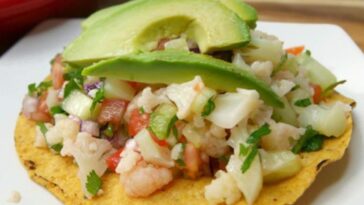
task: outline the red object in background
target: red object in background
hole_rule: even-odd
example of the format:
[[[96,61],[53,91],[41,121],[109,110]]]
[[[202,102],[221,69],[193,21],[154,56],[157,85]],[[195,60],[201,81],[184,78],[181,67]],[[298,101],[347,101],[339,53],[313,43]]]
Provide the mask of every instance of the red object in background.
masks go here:
[[[50,18],[69,17],[86,17],[97,8],[97,0],[0,0],[0,52],[10,45],[30,29],[42,21]]]

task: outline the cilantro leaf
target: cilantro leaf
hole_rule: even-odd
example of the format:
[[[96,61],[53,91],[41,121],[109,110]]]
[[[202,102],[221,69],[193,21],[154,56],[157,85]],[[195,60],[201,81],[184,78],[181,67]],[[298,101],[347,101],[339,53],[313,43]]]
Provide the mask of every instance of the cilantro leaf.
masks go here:
[[[297,154],[303,150],[303,149],[311,139],[320,134],[311,127],[313,126],[308,126],[306,129],[305,133],[303,134],[294,146],[291,151],[296,154]]]
[[[58,143],[53,145],[50,147],[50,148],[54,150],[56,153],[60,153],[61,149],[62,151],[63,145],[62,143]]]
[[[77,82],[73,80],[69,80],[64,89],[64,99],[68,97],[72,92],[72,91],[76,90],[80,90],[81,89],[78,83],[75,83]]]
[[[84,81],[84,76],[82,74],[82,69],[75,69],[69,72],[64,74],[64,76],[65,80],[69,81],[73,80],[82,85]]]
[[[298,100],[294,103],[295,106],[302,107],[306,107],[312,104],[310,98],[306,98]]]
[[[249,147],[243,144],[240,144],[240,148],[239,155],[242,156],[246,156],[247,155],[249,151]]]
[[[258,153],[258,149],[257,145],[254,145],[251,149],[249,153],[245,159],[241,167],[242,174],[243,173],[245,173],[250,167],[253,161],[257,155]]]
[[[211,97],[207,102],[203,109],[202,113],[200,114],[204,117],[205,117],[211,114],[212,112],[215,108],[215,104],[212,99]]]
[[[266,135],[270,134],[271,131],[268,124],[266,123],[252,133],[250,135],[247,140],[247,143],[252,144],[257,144],[262,137]]]
[[[104,86],[101,86],[97,91],[94,98],[93,99],[92,104],[90,108],[90,110],[92,113],[95,109],[98,102],[99,103],[105,98],[104,94],[105,94]]]
[[[61,106],[53,106],[50,110],[51,115],[53,116],[57,114],[61,114],[66,113],[62,108]]]
[[[36,83],[31,83],[33,84],[29,84],[28,87],[28,95],[30,95],[31,96],[36,94],[37,90]]]
[[[324,140],[324,136],[322,135],[317,135],[308,140],[304,146],[303,145],[302,151],[307,152],[311,152],[321,150],[323,145]]]
[[[43,92],[47,91],[48,88],[52,86],[52,81],[45,81],[41,82],[37,87],[36,83],[29,84],[28,87],[28,95],[33,96],[40,96]]]
[[[173,126],[172,129],[173,136],[175,137],[178,142],[178,139],[179,135],[178,130],[176,126]]]
[[[40,83],[37,88],[38,92],[42,93],[43,92],[47,90],[47,89],[53,85],[52,81],[44,81]]]
[[[39,126],[40,130],[44,136],[45,136],[48,131],[47,126],[46,128],[45,123],[41,122],[38,122],[37,125]]]
[[[89,193],[93,195],[96,195],[100,189],[102,184],[101,178],[98,176],[94,170],[92,170],[87,177],[86,188]]]
[[[167,130],[168,128],[167,132],[167,136],[169,136],[170,134],[171,129],[173,133],[174,132],[173,128],[175,124],[178,119],[176,115],[171,119],[171,120],[169,124]]]

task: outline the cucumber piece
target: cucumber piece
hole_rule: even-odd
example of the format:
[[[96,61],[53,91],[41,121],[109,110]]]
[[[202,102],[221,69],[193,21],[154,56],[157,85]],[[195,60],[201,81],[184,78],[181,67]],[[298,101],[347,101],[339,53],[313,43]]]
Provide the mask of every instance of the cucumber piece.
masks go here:
[[[161,139],[165,139],[168,137],[172,127],[177,119],[176,115],[177,111],[177,109],[175,105],[171,104],[166,104],[166,103],[158,106],[155,111],[151,114],[150,121],[150,130],[155,134],[157,138]]]
[[[210,88],[206,87],[204,87],[198,95],[197,95],[192,104],[192,111],[197,114],[201,114],[204,108],[204,107],[208,101],[210,99],[216,95],[217,93],[216,91]]]
[[[91,108],[93,100],[85,94],[78,90],[73,90],[70,95],[66,98],[64,100],[62,103],[62,109],[68,113],[76,116],[82,119],[83,120],[91,119],[97,113],[99,109],[99,105],[97,105],[95,110],[93,111],[95,112],[91,112]]]
[[[135,94],[135,91],[127,82],[123,81],[117,79],[107,78],[104,83],[104,87],[105,97],[108,98],[116,98],[125,100],[130,101],[132,100]]]
[[[327,89],[330,85],[332,85],[337,82],[337,79],[335,75],[316,60],[310,56],[307,52],[303,52],[305,53],[300,54],[297,59],[298,59],[299,65],[307,71],[307,76],[310,80],[310,82],[316,84],[320,85],[323,90]]]
[[[282,102],[284,103],[284,108],[280,108],[274,107],[273,111],[273,115],[272,117],[275,121],[279,122],[283,122],[291,125],[296,126],[298,125],[297,114],[290,104],[286,98],[282,98]]]
[[[270,183],[277,182],[282,180],[293,176],[299,172],[302,168],[302,164],[299,156],[294,154],[290,151],[286,151],[268,152],[261,149],[259,151],[261,159],[262,164],[263,176],[264,183]]]

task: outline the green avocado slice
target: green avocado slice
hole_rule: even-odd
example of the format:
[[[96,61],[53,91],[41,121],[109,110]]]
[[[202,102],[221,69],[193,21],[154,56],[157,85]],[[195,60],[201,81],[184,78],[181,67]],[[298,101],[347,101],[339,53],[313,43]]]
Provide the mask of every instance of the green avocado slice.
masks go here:
[[[256,78],[253,74],[248,71],[242,70],[236,67],[232,64],[206,55],[183,51],[169,50],[159,51],[135,54],[131,54],[119,57],[98,62],[84,69],[82,75],[92,76],[117,78],[123,80],[134,81],[146,83],[160,83],[165,84],[176,83],[180,83],[192,80],[198,74],[207,86],[222,91],[236,91],[236,88],[240,88],[255,89],[259,93],[261,98],[268,104],[275,107],[283,107],[284,105],[279,96],[264,82]]]
[[[149,51],[156,47],[159,40],[163,38],[174,38],[185,34],[188,38],[196,41],[202,53],[208,53],[221,50],[228,50],[246,45],[250,40],[250,34],[248,25],[233,12],[224,6],[219,1],[211,0],[180,0],[176,1],[166,0],[141,0],[136,2],[132,5],[117,12],[108,17],[103,17],[102,13],[93,19],[102,18],[100,22],[92,24],[75,40],[66,48],[63,54],[64,61],[69,64],[85,66],[103,59],[111,58],[141,51]]]
[[[250,28],[254,29],[256,26],[256,22],[258,18],[257,12],[256,11],[253,7],[246,3],[242,0],[220,0],[221,3],[234,12],[249,25]]]

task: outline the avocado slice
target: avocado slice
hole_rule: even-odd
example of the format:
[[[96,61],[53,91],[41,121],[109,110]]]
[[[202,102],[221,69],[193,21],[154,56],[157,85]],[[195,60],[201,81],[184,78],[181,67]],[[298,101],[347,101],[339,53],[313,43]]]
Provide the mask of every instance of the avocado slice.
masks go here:
[[[257,12],[256,12],[255,8],[246,3],[242,0],[220,0],[221,3],[234,12],[249,25],[250,28],[254,29],[256,26],[256,22],[258,18]]]
[[[81,23],[81,26],[83,30],[86,30],[97,23],[101,22],[106,19],[115,14],[119,12],[123,12],[123,11],[128,9],[138,4],[148,0],[134,0],[118,5],[109,7],[98,11],[94,13]]]
[[[209,56],[185,51],[169,50],[159,51],[135,54],[131,54],[119,57],[98,62],[84,69],[82,73],[84,75],[103,77],[111,77],[124,80],[141,82],[146,83],[161,83],[165,84],[185,82],[191,80],[197,75],[201,76],[207,86],[222,91],[236,91],[236,88],[240,88],[255,89],[266,103],[272,106],[279,107],[284,107],[283,102],[267,84],[262,81],[257,79],[252,73],[238,68],[232,64]]]
[[[176,1],[166,0],[146,0],[136,2],[135,4],[114,14],[98,23],[93,24],[87,29],[65,49],[63,56],[65,62],[72,64],[84,66],[98,61],[102,59],[110,58],[140,51],[149,51],[156,46],[159,39],[171,37],[172,38],[185,34],[187,37],[196,41],[202,53],[207,53],[220,50],[227,50],[238,47],[242,47],[250,41],[250,35],[249,28],[245,22],[227,8],[217,1],[211,0],[180,0]]]

